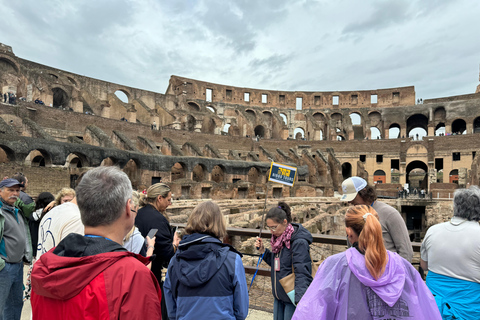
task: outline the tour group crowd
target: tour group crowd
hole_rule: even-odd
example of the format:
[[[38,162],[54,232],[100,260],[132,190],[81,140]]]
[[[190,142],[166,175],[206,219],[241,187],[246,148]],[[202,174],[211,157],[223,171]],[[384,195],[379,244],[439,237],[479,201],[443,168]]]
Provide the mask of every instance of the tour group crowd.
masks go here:
[[[34,201],[28,194],[28,179],[21,172],[0,181],[0,320],[20,320],[24,300],[31,299],[32,319],[246,319],[249,308],[249,295],[241,253],[222,241],[227,234],[224,218],[218,205],[211,201],[200,202],[190,213],[185,229],[180,232],[171,227],[166,209],[171,204],[172,192],[167,184],[157,183],[141,191],[134,191],[127,175],[116,167],[100,166],[80,175],[76,189],[64,188],[55,196],[47,192],[40,193]],[[429,228],[421,246],[421,269],[428,271],[426,282],[412,265],[413,252],[405,222],[397,210],[377,199],[375,189],[359,176],[343,180],[341,200],[349,203],[345,213],[345,227],[348,249],[325,259],[319,266],[311,261],[310,248],[312,234],[300,224],[293,222],[291,210],[287,203],[280,202],[266,213],[264,226],[271,231],[271,239],[268,244],[257,237],[255,246],[262,258],[271,268],[274,319],[480,319],[480,189],[476,186],[457,190],[454,197],[452,219]],[[24,266],[30,266],[28,276],[24,280]]]

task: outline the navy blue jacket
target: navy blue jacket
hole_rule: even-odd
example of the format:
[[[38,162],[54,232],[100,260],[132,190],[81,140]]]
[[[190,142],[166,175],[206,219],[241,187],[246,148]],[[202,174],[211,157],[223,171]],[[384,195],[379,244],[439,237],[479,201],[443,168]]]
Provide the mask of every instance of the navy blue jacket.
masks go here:
[[[304,228],[301,224],[292,223],[294,231],[291,237],[291,244],[290,249],[283,247],[279,253],[275,254],[267,249],[265,250],[264,259],[267,264],[271,266],[271,271],[272,291],[275,298],[291,305],[291,301],[281,285],[279,280],[287,276],[292,273],[292,264],[295,272],[295,305],[299,302],[312,281],[311,270],[311,259],[309,249],[309,245],[312,243],[313,239],[309,231]],[[273,265],[275,257],[280,257],[280,271],[275,271]]]
[[[179,245],[177,252],[170,262],[164,284],[164,291],[168,314],[170,319],[217,319],[221,320],[232,319],[245,319],[248,314],[249,300],[244,268],[241,258],[241,254],[232,247],[211,236],[203,234],[194,234],[185,236]]]

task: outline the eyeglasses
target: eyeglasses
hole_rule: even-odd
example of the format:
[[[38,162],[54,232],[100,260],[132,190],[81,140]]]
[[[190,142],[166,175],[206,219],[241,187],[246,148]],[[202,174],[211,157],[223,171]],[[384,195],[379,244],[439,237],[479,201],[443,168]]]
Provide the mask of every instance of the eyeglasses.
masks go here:
[[[275,231],[280,224],[275,225],[277,226],[268,226],[266,227],[272,231]]]

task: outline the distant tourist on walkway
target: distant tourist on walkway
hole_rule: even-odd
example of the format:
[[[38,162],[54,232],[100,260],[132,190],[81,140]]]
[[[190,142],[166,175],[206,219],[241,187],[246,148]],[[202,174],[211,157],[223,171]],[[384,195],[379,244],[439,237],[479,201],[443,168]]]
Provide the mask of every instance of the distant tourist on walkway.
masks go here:
[[[460,189],[455,192],[453,203],[453,216],[450,221],[435,225],[429,228],[421,246],[421,265],[424,270],[429,270],[426,284],[435,296],[440,312],[445,319],[453,319],[476,320],[480,319],[480,188],[473,186],[468,189]]]
[[[342,185],[343,195],[341,198],[342,201],[346,201],[353,205],[369,205],[373,207],[378,214],[382,228],[383,237],[386,249],[397,253],[402,257],[411,262],[413,255],[413,249],[410,240],[405,222],[399,212],[394,208],[382,202],[378,201],[375,188],[367,184],[365,180],[359,177],[354,176],[343,181]]]
[[[346,251],[329,257],[322,263],[314,279],[296,309],[293,320],[304,320],[385,319],[408,320],[416,319],[429,320],[442,320],[433,296],[428,289],[417,270],[406,260],[395,253],[386,250],[382,236],[382,228],[376,212],[371,206],[363,205],[348,208],[345,217],[346,233],[353,246]]]
[[[249,298],[244,269],[241,254],[231,246],[223,243],[223,238],[227,235],[224,217],[217,204],[209,201],[200,204],[193,210],[187,222],[186,233],[178,247],[178,251],[172,259],[168,268],[164,285],[165,296],[169,319],[186,319],[237,320],[244,319],[248,316]]]
[[[271,244],[271,250],[265,249],[261,238],[257,238],[255,246],[259,249],[260,253],[264,253],[264,260],[271,268],[272,291],[274,296],[274,320],[290,320],[295,310],[295,306],[301,299],[310,284],[312,280],[311,271],[310,245],[313,239],[309,231],[305,229],[302,225],[292,222],[290,207],[284,202],[279,202],[277,206],[270,209],[266,216],[266,224],[272,233]],[[294,305],[280,283],[279,280],[293,273],[295,273],[295,280]]]
[[[125,236],[134,224],[136,213],[132,211],[131,197],[132,193],[131,182],[126,174],[117,168],[101,166],[87,172],[77,187],[77,199],[81,214],[82,221],[85,226],[85,236],[78,234],[70,234],[57,245],[55,249],[43,254],[35,264],[32,273],[32,306],[33,320],[42,319],[58,320],[111,319],[161,319],[160,302],[160,288],[155,278],[145,265],[150,261],[146,258],[129,252],[121,245]]]

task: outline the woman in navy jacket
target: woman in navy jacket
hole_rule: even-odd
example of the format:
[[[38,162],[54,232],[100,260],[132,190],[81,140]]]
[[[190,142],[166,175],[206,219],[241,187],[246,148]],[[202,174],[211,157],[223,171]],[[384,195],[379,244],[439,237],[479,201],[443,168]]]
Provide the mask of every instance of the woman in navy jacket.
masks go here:
[[[284,202],[279,202],[277,206],[269,210],[266,216],[266,224],[272,233],[271,244],[273,250],[265,249],[261,238],[257,238],[256,247],[259,248],[260,253],[264,253],[264,260],[271,268],[272,290],[274,297],[274,320],[290,320],[295,312],[295,307],[303,296],[312,281],[311,272],[311,260],[309,251],[309,247],[313,239],[309,231],[304,228],[301,224],[292,223],[291,212],[290,207]],[[292,265],[295,273],[295,306],[292,302],[280,283],[279,280],[287,276],[292,273]]]
[[[240,253],[228,244],[224,244],[221,240],[227,235],[224,218],[217,204],[209,201],[199,204],[192,212],[187,222],[186,233],[179,245],[175,256],[171,259],[165,279],[164,290],[169,319],[211,319],[215,320],[244,319],[248,316],[249,299],[244,269]]]

